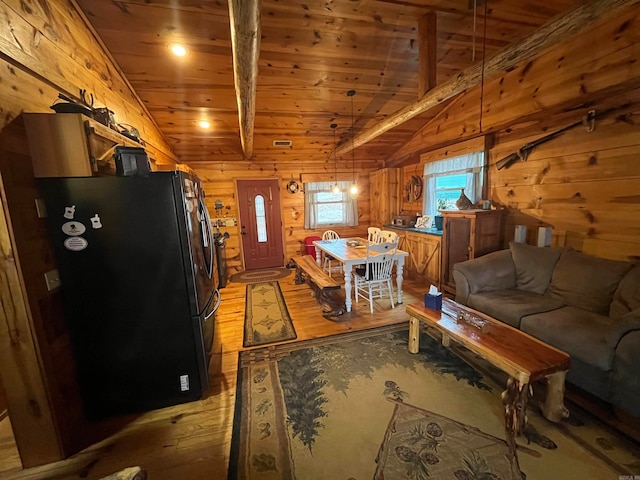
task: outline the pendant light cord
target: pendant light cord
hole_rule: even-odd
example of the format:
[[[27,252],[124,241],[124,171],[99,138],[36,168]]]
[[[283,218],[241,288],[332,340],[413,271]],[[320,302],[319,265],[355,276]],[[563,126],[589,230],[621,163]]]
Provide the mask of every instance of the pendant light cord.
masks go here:
[[[334,185],[333,189],[334,193],[338,193],[339,188],[337,178],[337,166],[336,143],[336,131],[337,125],[338,124],[334,123],[329,126],[333,129],[333,144],[334,166]]]
[[[488,0],[485,0],[484,5],[484,16],[483,39],[482,66],[481,67],[481,79],[480,102],[480,110],[479,127],[480,133],[483,133],[483,125],[482,125],[484,105],[483,106],[484,96],[484,88],[485,66],[486,48],[487,24]]]
[[[351,117],[352,122],[351,129],[351,139],[352,147],[351,151],[352,155],[352,172],[353,182],[351,188],[351,194],[355,196],[358,192],[355,174],[355,164],[354,131],[354,108],[353,97],[356,93],[356,90],[350,90],[347,92],[347,96],[351,97]]]
[[[355,90],[351,96],[351,115],[352,119],[351,132],[351,139],[352,147],[351,151],[352,155],[352,171],[353,183],[355,183],[355,163],[354,140],[354,135],[355,137],[354,128],[354,114],[353,95],[355,95]]]

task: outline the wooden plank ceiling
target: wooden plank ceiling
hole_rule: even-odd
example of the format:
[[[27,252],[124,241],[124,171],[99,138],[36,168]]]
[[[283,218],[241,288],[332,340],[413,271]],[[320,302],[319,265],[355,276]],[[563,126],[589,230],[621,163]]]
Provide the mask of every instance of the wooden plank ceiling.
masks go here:
[[[379,121],[418,100],[419,47],[418,21],[432,11],[437,17],[436,84],[442,83],[464,69],[491,55],[524,37],[553,17],[578,7],[580,0],[488,0],[441,0],[262,0],[260,8],[260,42],[252,161],[301,161],[326,162],[333,149],[332,123],[338,123],[336,133],[339,146],[351,139],[351,99],[354,112],[354,135],[374,127]],[[228,1],[222,0],[76,0],[85,15],[173,147],[182,163],[243,160],[234,79]],[[357,148],[356,157],[383,162],[402,146],[425,123],[447,105],[442,105],[414,118]],[[167,46],[175,42],[186,45],[190,53],[182,59],[171,55]],[[292,147],[273,147],[273,141],[292,140]],[[209,130],[198,127],[198,121],[205,119],[211,123]],[[351,98],[346,93],[353,88],[357,93]],[[350,162],[350,154],[343,161]]]

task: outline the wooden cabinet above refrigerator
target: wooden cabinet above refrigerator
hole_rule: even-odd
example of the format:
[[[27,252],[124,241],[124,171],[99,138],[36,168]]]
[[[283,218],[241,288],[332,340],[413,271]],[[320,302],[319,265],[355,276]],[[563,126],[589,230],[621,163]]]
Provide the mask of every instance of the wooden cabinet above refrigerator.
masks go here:
[[[31,113],[23,115],[30,147],[35,177],[59,177],[92,176],[100,173],[115,174],[113,155],[116,146],[142,147],[142,145],[127,137],[84,115],[68,113],[61,114],[39,113]]]

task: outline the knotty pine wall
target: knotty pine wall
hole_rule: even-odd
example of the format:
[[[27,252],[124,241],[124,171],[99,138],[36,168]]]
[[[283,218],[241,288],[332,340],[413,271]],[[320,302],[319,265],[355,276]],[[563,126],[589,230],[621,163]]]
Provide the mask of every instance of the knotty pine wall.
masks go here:
[[[493,145],[489,150],[488,195],[493,202],[506,210],[504,225],[504,246],[513,238],[515,224],[528,225],[528,243],[536,244],[537,226],[552,226],[556,243],[572,246],[592,255],[616,259],[633,259],[640,256],[640,94],[640,10],[636,6],[609,20],[603,21],[569,41],[551,48],[529,62],[485,84],[481,100],[480,86],[455,99],[432,121],[422,129],[399,151],[389,165],[403,165],[403,182],[407,182],[410,176],[424,170],[419,155],[438,149],[455,149],[460,142],[484,134],[492,136]],[[535,149],[526,162],[513,164],[509,169],[497,170],[494,163],[529,142],[580,120],[590,108],[599,113],[593,133],[580,126]],[[403,207],[411,212],[417,206],[405,202]]]
[[[286,189],[286,184],[294,178],[302,188],[304,180],[331,181],[335,178],[333,162],[320,165],[306,162],[301,158],[299,162],[293,162],[265,164],[245,161],[201,164],[192,164],[193,171],[202,179],[206,194],[206,202],[211,215],[215,216],[214,202],[218,199],[231,208],[225,211],[225,216],[239,218],[236,199],[236,180],[242,179],[274,178],[280,180],[280,188],[285,254],[285,264],[291,258],[304,252],[304,237],[316,235],[321,236],[324,230],[304,230],[304,195],[301,189],[298,193],[290,194]],[[376,167],[378,163],[359,160],[357,167],[358,182],[361,193],[358,198],[359,227],[339,228],[334,229],[341,237],[366,235],[370,217],[369,176],[366,172]],[[227,242],[226,256],[230,275],[240,270],[242,266],[240,239],[240,221],[236,227],[222,227],[221,232],[227,232],[231,235]],[[338,179],[352,181],[352,171],[338,168]]]

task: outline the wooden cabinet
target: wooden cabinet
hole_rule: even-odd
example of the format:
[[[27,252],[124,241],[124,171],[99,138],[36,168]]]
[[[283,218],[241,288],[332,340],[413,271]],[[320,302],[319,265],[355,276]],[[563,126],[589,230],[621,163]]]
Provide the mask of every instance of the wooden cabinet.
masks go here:
[[[94,120],[80,114],[69,114],[30,113],[23,116],[29,143],[35,177],[91,176],[99,173],[114,174],[113,152],[116,146],[142,147],[142,145]]]
[[[370,226],[378,226],[391,223],[392,217],[400,212],[401,208],[401,169],[397,168],[386,168],[370,173]]]
[[[501,224],[502,212],[495,210],[462,210],[458,211],[443,211],[442,265],[441,286],[445,292],[455,294],[455,284],[453,276],[453,266],[457,263],[478,257],[497,250],[501,248]]]
[[[402,229],[396,229],[385,227],[385,229],[395,231],[399,237],[399,248],[409,253],[404,265],[404,277],[412,279],[424,283],[425,289],[432,284],[440,289],[441,246],[441,236],[415,232]]]

